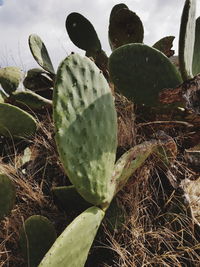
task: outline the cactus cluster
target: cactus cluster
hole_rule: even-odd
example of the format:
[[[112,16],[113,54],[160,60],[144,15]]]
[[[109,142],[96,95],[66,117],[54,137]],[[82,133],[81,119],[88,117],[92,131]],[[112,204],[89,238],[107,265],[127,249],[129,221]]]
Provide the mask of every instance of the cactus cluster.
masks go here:
[[[40,266],[70,266],[84,266],[88,252],[104,215],[116,193],[125,185],[128,179],[137,168],[141,166],[149,155],[156,153],[156,149],[161,145],[157,140],[137,146],[127,152],[115,163],[117,130],[116,123],[116,114],[112,95],[107,83],[103,75],[93,62],[86,58],[75,54],[70,54],[60,65],[58,69],[53,102],[54,104],[54,121],[56,129],[56,140],[59,153],[66,172],[73,185],[83,198],[94,206],[83,212],[70,224],[56,241],[42,261]]]
[[[170,59],[173,54],[172,46],[173,36],[164,37],[151,47],[143,43],[144,35],[144,27],[138,15],[132,11],[124,4],[114,5],[110,15],[108,35],[112,53],[109,58],[103,50],[97,34],[93,26],[85,17],[78,13],[70,13],[66,20],[66,29],[72,42],[87,53],[84,57],[73,53],[67,56],[60,64],[56,73],[46,47],[40,37],[34,34],[29,36],[29,46],[33,56],[42,69],[35,68],[28,71],[25,78],[19,68],[9,67],[0,69],[1,98],[0,109],[0,135],[16,138],[25,138],[34,134],[37,127],[36,119],[25,110],[41,111],[44,107],[53,110],[53,118],[55,129],[55,137],[58,153],[64,170],[72,185],[52,188],[52,193],[66,211],[72,206],[80,205],[81,214],[74,219],[57,239],[54,228],[47,218],[37,215],[31,217],[26,220],[21,230],[20,241],[23,253],[30,267],[56,267],[84,267],[90,248],[105,215],[109,213],[109,208],[116,195],[126,184],[128,180],[139,167],[151,156],[156,156],[157,165],[162,169],[168,168],[176,156],[176,145],[172,138],[160,136],[135,146],[127,151],[116,161],[118,125],[112,87],[138,105],[155,107],[161,105],[158,96],[163,88],[174,88],[186,80],[199,72],[199,18],[195,21],[195,10],[196,4],[194,0],[186,0],[181,21],[179,44],[179,52],[180,72]],[[9,213],[13,207],[15,196],[15,191],[10,179],[2,173],[0,177],[0,220]],[[19,87],[22,81],[23,86],[22,91]]]

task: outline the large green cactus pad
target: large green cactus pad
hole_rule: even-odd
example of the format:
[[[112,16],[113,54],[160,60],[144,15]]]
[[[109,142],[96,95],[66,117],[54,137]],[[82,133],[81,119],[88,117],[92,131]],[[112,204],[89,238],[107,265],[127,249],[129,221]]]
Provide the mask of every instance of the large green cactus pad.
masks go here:
[[[21,70],[17,67],[5,67],[0,69],[0,83],[5,92],[10,95],[13,92],[17,89],[22,78],[23,74]]]
[[[193,53],[194,49],[195,35],[195,25],[196,17],[195,19],[196,9],[196,0],[186,0],[185,3],[183,10],[181,19],[181,23],[179,37],[179,64],[181,73],[183,80],[186,80],[193,77],[192,68]]]
[[[35,34],[33,34],[29,36],[29,46],[32,54],[35,59],[40,66],[45,70],[53,74],[55,73],[52,63],[45,45],[39,36]]]
[[[109,66],[111,78],[117,90],[128,98],[136,102],[137,103],[155,106],[158,103],[158,94],[162,88],[172,88],[176,86],[182,82],[180,75],[175,67],[164,54],[157,50],[146,45],[140,44],[129,44],[121,47],[115,50],[111,55],[109,59]]]
[[[0,220],[5,216],[9,214],[12,209],[15,202],[15,189],[14,185],[11,180],[8,176],[4,174],[0,174]]]
[[[104,216],[104,211],[103,211],[97,207],[91,207],[79,215],[64,231],[57,239],[44,258],[38,267],[83,267],[87,259],[89,250],[93,242],[100,224]]]
[[[38,215],[33,215],[26,220],[20,234],[20,244],[25,260],[26,258],[27,266],[32,267],[37,267],[47,252],[53,244],[56,239],[56,233],[53,225],[46,217]]]
[[[141,43],[143,42],[144,32],[143,25],[139,17],[133,12],[127,8],[120,8],[119,10],[113,13],[111,10],[111,12],[112,16],[110,17],[109,32],[109,42],[112,50],[114,50],[119,47],[125,44],[132,43]]]
[[[195,38],[194,51],[193,58],[192,71],[194,76],[200,73],[200,17],[198,17],[196,21]]]
[[[58,70],[56,84],[54,92],[54,119],[56,130],[56,139],[59,153],[68,177],[85,200],[93,204],[98,205],[107,202],[110,197],[108,185],[114,165],[117,142],[117,121],[116,112],[112,95],[109,87],[103,75],[93,62],[86,57],[82,57],[77,54],[72,54],[62,62]]]
[[[69,14],[66,20],[66,28],[69,36],[71,40],[75,45],[81,49],[85,50],[88,54],[95,55],[97,51],[101,51],[101,44],[98,37],[93,25],[82,15],[78,13],[74,12],[70,14]]]
[[[1,103],[0,104],[0,135],[3,135],[9,137],[20,137],[22,138],[27,137],[35,133],[36,129],[37,126],[36,121],[31,115],[24,111],[19,108],[9,104]]]

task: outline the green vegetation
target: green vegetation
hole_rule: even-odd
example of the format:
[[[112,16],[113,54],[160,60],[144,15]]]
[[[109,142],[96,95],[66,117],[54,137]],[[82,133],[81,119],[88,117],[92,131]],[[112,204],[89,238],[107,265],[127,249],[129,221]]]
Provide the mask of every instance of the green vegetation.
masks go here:
[[[194,266],[199,260],[200,225],[193,215],[191,205],[187,198],[182,182],[186,177],[185,173],[194,173],[193,167],[197,165],[198,157],[189,163],[182,156],[183,152],[199,142],[199,68],[199,20],[195,16],[196,1],[186,0],[181,19],[179,42],[179,69],[174,64],[172,58],[174,52],[171,50],[174,36],[167,36],[159,40],[151,47],[143,43],[144,27],[139,17],[124,4],[118,4],[111,10],[108,33],[112,52],[109,58],[103,50],[97,34],[93,26],[85,17],[78,13],[70,13],[66,20],[66,29],[72,42],[87,53],[85,57],[72,53],[63,60],[55,72],[46,47],[40,37],[34,34],[29,37],[29,44],[32,55],[41,68],[30,69],[25,75],[18,67],[6,67],[0,69],[1,98],[0,109],[0,135],[5,142],[0,143],[1,160],[0,171],[0,217],[4,235],[6,227],[20,228],[16,242],[21,249],[26,265],[32,267],[79,267],[90,266],[90,258],[94,252],[93,242],[109,240],[105,235],[106,231],[116,234],[117,241],[109,237],[112,250],[121,255],[123,249],[123,262],[118,258],[119,266],[186,266]],[[99,264],[112,264],[116,261],[116,255],[110,254],[99,263],[96,257],[92,266]],[[132,139],[125,148],[118,140],[126,139],[125,129],[130,133]],[[22,213],[17,215],[13,206],[17,195],[16,206]],[[127,118],[136,116],[135,126]],[[24,261],[13,265],[24,266]],[[10,217],[14,222],[6,224]],[[102,231],[102,221],[106,230]],[[175,103],[173,106],[162,103]]]

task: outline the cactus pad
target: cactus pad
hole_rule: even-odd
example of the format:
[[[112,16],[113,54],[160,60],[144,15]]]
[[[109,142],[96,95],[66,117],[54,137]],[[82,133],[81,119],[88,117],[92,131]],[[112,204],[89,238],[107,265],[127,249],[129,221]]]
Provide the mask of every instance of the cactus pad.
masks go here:
[[[127,181],[140,166],[142,166],[147,158],[154,152],[157,146],[158,145],[156,140],[151,140],[138,145],[130,149],[121,156],[116,163],[114,169],[113,174],[113,178],[115,189],[115,195],[127,182]]]
[[[53,74],[55,73],[52,63],[47,50],[46,47],[41,39],[38,35],[34,34],[33,34],[29,36],[29,46],[32,54],[35,59],[40,66],[45,70]]]
[[[29,90],[25,90],[27,91],[21,91],[13,93],[11,97],[16,103],[17,104],[19,104],[25,106],[30,109],[35,110],[40,110],[44,108],[52,108],[52,101],[45,98]]]
[[[154,105],[158,104],[158,94],[162,88],[172,88],[176,86],[182,82],[180,75],[175,67],[165,55],[156,49],[150,47],[146,45],[140,44],[128,44],[130,45],[125,45],[115,50],[111,55],[109,59],[109,63],[110,75],[113,82],[117,90],[130,99],[134,101],[138,104]]]
[[[50,77],[50,73],[47,72],[41,69],[35,68],[34,69],[30,69],[27,73],[27,74],[23,82],[24,87],[33,91],[41,91],[46,90],[53,87],[54,85],[52,77]]]
[[[156,42],[153,46],[153,47],[162,52],[168,57],[170,57],[174,55],[174,50],[171,50],[172,46],[173,46],[173,42],[175,38],[174,36],[167,36],[163,38]]]
[[[71,40],[75,45],[81,49],[85,50],[87,53],[87,55],[91,55],[91,56],[96,54],[96,52],[101,51],[101,44],[98,37],[96,32],[93,26],[90,22],[90,21],[80,14],[75,12],[70,14],[69,14],[66,20],[66,28],[69,36]]]
[[[192,68],[192,64],[194,48],[195,36],[195,24],[196,18],[195,20],[196,6],[196,0],[186,0],[185,3],[183,10],[181,19],[181,23],[179,37],[179,64],[182,77],[184,81],[188,79],[193,77]]]
[[[17,67],[5,67],[0,69],[0,83],[5,92],[10,95],[13,92],[17,89],[22,78],[23,74],[21,70]]]
[[[198,17],[196,21],[195,36],[194,52],[193,57],[192,71],[194,76],[200,73],[200,17]]]
[[[110,197],[108,187],[114,165],[117,142],[117,118],[112,93],[103,75],[93,62],[86,57],[82,57],[77,54],[72,54],[62,62],[58,70],[56,84],[54,90],[54,97],[53,101],[54,111],[54,119],[56,130],[56,137],[57,145],[60,156],[68,177],[85,200],[93,204],[98,205],[107,202]]]
[[[27,137],[35,133],[37,125],[35,120],[31,115],[24,111],[19,108],[9,104],[0,103],[0,135],[3,135],[9,137],[20,137],[22,138]]]
[[[38,267],[53,267],[57,266],[62,267],[71,267],[69,266],[78,267],[83,267],[87,259],[89,250],[93,242],[100,224],[104,216],[104,211],[103,211],[97,207],[91,207],[79,215],[64,231],[57,239],[44,258]]]
[[[37,267],[38,265],[52,245],[56,239],[56,233],[53,225],[52,224],[46,217],[38,215],[33,215],[26,220],[20,234],[20,244],[22,251],[23,255],[27,262],[29,267]]]
[[[110,17],[109,21],[111,21],[111,19],[115,16],[118,11],[125,8],[125,9],[129,9],[128,6],[123,3],[119,3],[121,4],[116,4],[112,9],[110,15]]]
[[[14,185],[8,176],[4,174],[0,174],[0,220],[5,216],[9,214],[12,209],[15,202],[15,189]]]
[[[120,8],[119,10],[113,13],[111,10],[111,12],[112,16],[110,17],[109,32],[109,42],[112,50],[114,50],[119,47],[126,44],[131,43],[142,43],[143,41],[144,32],[143,25],[139,17],[133,12],[127,8]]]

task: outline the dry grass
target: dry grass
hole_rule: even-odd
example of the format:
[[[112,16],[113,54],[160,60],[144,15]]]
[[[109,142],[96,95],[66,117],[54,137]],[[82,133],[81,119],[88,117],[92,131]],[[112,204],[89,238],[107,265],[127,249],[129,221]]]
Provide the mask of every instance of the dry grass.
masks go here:
[[[0,235],[0,266],[4,266],[15,267],[26,266],[22,257],[19,245],[19,233],[24,221],[31,215],[39,214],[47,217],[54,223],[59,233],[62,230],[67,220],[65,215],[58,210],[54,204],[50,189],[52,185],[62,183],[64,176],[62,168],[57,156],[54,142],[52,136],[52,123],[49,116],[45,123],[40,124],[37,134],[33,140],[27,144],[30,149],[31,155],[30,161],[21,166],[20,166],[18,158],[23,154],[21,150],[16,147],[10,149],[15,152],[9,154],[9,163],[4,163],[8,161],[7,157],[1,158],[0,172],[8,175],[14,182],[16,189],[16,204],[10,215],[0,222],[0,228],[1,230]]]
[[[115,267],[166,266],[170,267],[173,266],[199,266],[200,258],[200,249],[199,236],[195,235],[193,231],[190,227],[191,221],[191,217],[186,215],[185,212],[181,213],[174,213],[173,207],[175,202],[172,198],[173,192],[167,193],[163,185],[163,178],[159,172],[155,175],[155,168],[146,165],[137,172],[136,177],[132,181],[138,180],[138,177],[144,177],[139,183],[130,181],[126,188],[120,194],[120,203],[128,212],[123,226],[119,232],[111,232],[107,231],[108,241],[107,249],[113,250],[114,258],[112,263],[102,265],[105,267]],[[171,204],[165,206],[165,203]],[[164,198],[164,204],[162,201]]]
[[[118,196],[118,202],[122,209],[126,211],[126,216],[122,226],[112,231],[107,226],[106,219],[103,227],[100,231],[100,236],[103,232],[103,237],[99,237],[93,248],[92,253],[96,250],[101,255],[101,247],[109,251],[109,255],[106,259],[102,253],[102,261],[94,266],[97,267],[112,267],[181,266],[200,266],[199,239],[192,229],[191,224],[191,217],[187,215],[185,210],[177,212],[175,202],[174,189],[170,182],[175,178],[176,182],[189,178],[193,175],[184,162],[180,152],[173,168],[164,173],[157,168],[155,161],[151,159],[141,168],[137,171],[128,184]],[[21,254],[19,244],[19,233],[24,221],[33,214],[39,214],[48,217],[54,224],[59,235],[69,221],[68,215],[58,209],[54,204],[54,200],[51,191],[52,186],[69,184],[57,155],[51,116],[47,114],[40,118],[40,126],[35,137],[31,140],[24,141],[17,145],[12,142],[8,144],[9,157],[6,155],[1,158],[0,171],[9,175],[16,187],[17,196],[15,205],[10,215],[0,222],[0,267],[22,267],[26,266]],[[117,94],[116,100],[119,128],[118,138],[119,142],[118,156],[136,143],[149,139],[156,130],[151,124],[149,129],[140,124],[138,128],[134,125],[133,104]],[[189,195],[195,216],[199,220],[199,206],[200,184],[199,180],[193,182],[189,181],[184,187]],[[174,126],[166,129],[175,139],[180,149],[185,139],[186,132],[182,136],[182,129],[178,132]],[[31,153],[30,160],[23,165],[19,159],[27,146]],[[93,263],[88,263],[87,267],[94,267]]]

